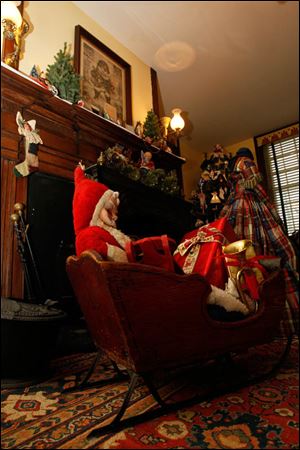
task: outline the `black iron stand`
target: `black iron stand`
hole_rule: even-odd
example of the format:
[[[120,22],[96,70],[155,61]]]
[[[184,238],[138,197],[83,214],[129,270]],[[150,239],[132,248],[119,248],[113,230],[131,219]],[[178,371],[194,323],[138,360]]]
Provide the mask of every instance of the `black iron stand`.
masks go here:
[[[25,224],[24,215],[25,205],[22,203],[16,203],[14,206],[14,212],[11,216],[17,238],[18,250],[24,270],[25,278],[25,282],[28,294],[28,300],[32,303],[38,303],[42,304],[46,301],[46,297],[39,274],[36,262],[28,236],[28,225]]]

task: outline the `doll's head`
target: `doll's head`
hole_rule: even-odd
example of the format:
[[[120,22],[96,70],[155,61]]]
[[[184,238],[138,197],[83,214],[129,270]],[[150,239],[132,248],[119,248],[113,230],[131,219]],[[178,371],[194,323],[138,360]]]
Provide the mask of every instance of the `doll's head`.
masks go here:
[[[119,192],[113,192],[109,190],[105,198],[102,206],[99,211],[98,218],[95,213],[95,219],[93,214],[92,223],[94,218],[96,221],[96,225],[101,226],[106,225],[111,227],[116,228],[116,221],[118,217],[118,207],[120,202],[119,197]]]
[[[144,163],[146,163],[146,164],[150,162],[152,158],[152,153],[148,151],[147,151],[145,152],[144,153]]]

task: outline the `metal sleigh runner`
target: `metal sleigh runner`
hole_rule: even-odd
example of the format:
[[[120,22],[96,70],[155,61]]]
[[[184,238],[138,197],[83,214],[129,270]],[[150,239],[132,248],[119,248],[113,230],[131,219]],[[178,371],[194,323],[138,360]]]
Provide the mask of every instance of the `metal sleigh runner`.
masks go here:
[[[215,396],[234,391],[245,385],[256,383],[272,373],[281,365],[290,350],[292,335],[284,341],[282,353],[271,370],[261,375],[251,377],[247,376],[241,381],[235,370],[235,359],[237,355],[246,353],[249,348],[272,342],[278,333],[285,306],[285,284],[282,269],[274,270],[268,274],[258,288],[259,300],[249,315],[240,320],[233,321],[217,320],[210,316],[207,299],[211,291],[211,286],[205,278],[198,274],[178,274],[148,264],[115,262],[105,261],[95,250],[86,250],[79,256],[70,256],[67,261],[67,272],[94,342],[99,352],[104,352],[113,363],[118,375],[111,380],[106,381],[107,384],[129,378],[129,387],[122,404],[110,424],[97,427],[88,435],[89,439],[122,429],[189,405],[211,399]],[[155,382],[156,372],[188,369],[194,371],[201,366],[201,370],[216,362],[216,374],[220,368],[226,372],[229,366],[232,378],[236,382],[224,383],[225,376],[221,375],[222,382],[213,376],[209,381],[208,387],[202,395],[197,394],[191,398],[174,402],[163,398],[160,394]],[[137,415],[123,418],[138,382],[141,378],[158,404],[155,408]],[[97,358],[83,380],[74,389],[82,389],[95,386],[88,382],[96,363]],[[240,286],[246,306],[249,298],[243,270],[239,275]],[[230,248],[224,251],[226,258],[233,254],[244,253],[249,246],[244,242],[241,247]],[[230,267],[236,269],[233,263]]]

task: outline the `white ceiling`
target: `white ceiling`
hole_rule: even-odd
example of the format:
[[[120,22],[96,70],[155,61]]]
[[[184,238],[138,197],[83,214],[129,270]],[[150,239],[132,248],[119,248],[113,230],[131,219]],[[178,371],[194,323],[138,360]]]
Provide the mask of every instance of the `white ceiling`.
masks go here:
[[[189,121],[185,131],[188,135],[185,139],[193,149],[203,150],[219,142],[225,146],[273,129],[298,121],[299,39],[299,1],[111,1],[75,1],[74,3],[90,16],[145,63],[156,70],[165,112],[169,116],[173,107],[180,107]]]

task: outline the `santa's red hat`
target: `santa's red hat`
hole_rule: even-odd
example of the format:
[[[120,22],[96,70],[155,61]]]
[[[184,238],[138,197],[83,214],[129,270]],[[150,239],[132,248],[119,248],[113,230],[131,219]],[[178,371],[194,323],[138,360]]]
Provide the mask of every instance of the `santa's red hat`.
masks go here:
[[[73,219],[75,235],[77,236],[81,230],[91,225],[95,225],[100,212],[109,197],[110,198],[113,192],[108,187],[101,183],[86,178],[84,172],[80,166],[77,166],[74,172],[75,190],[73,200]]]

